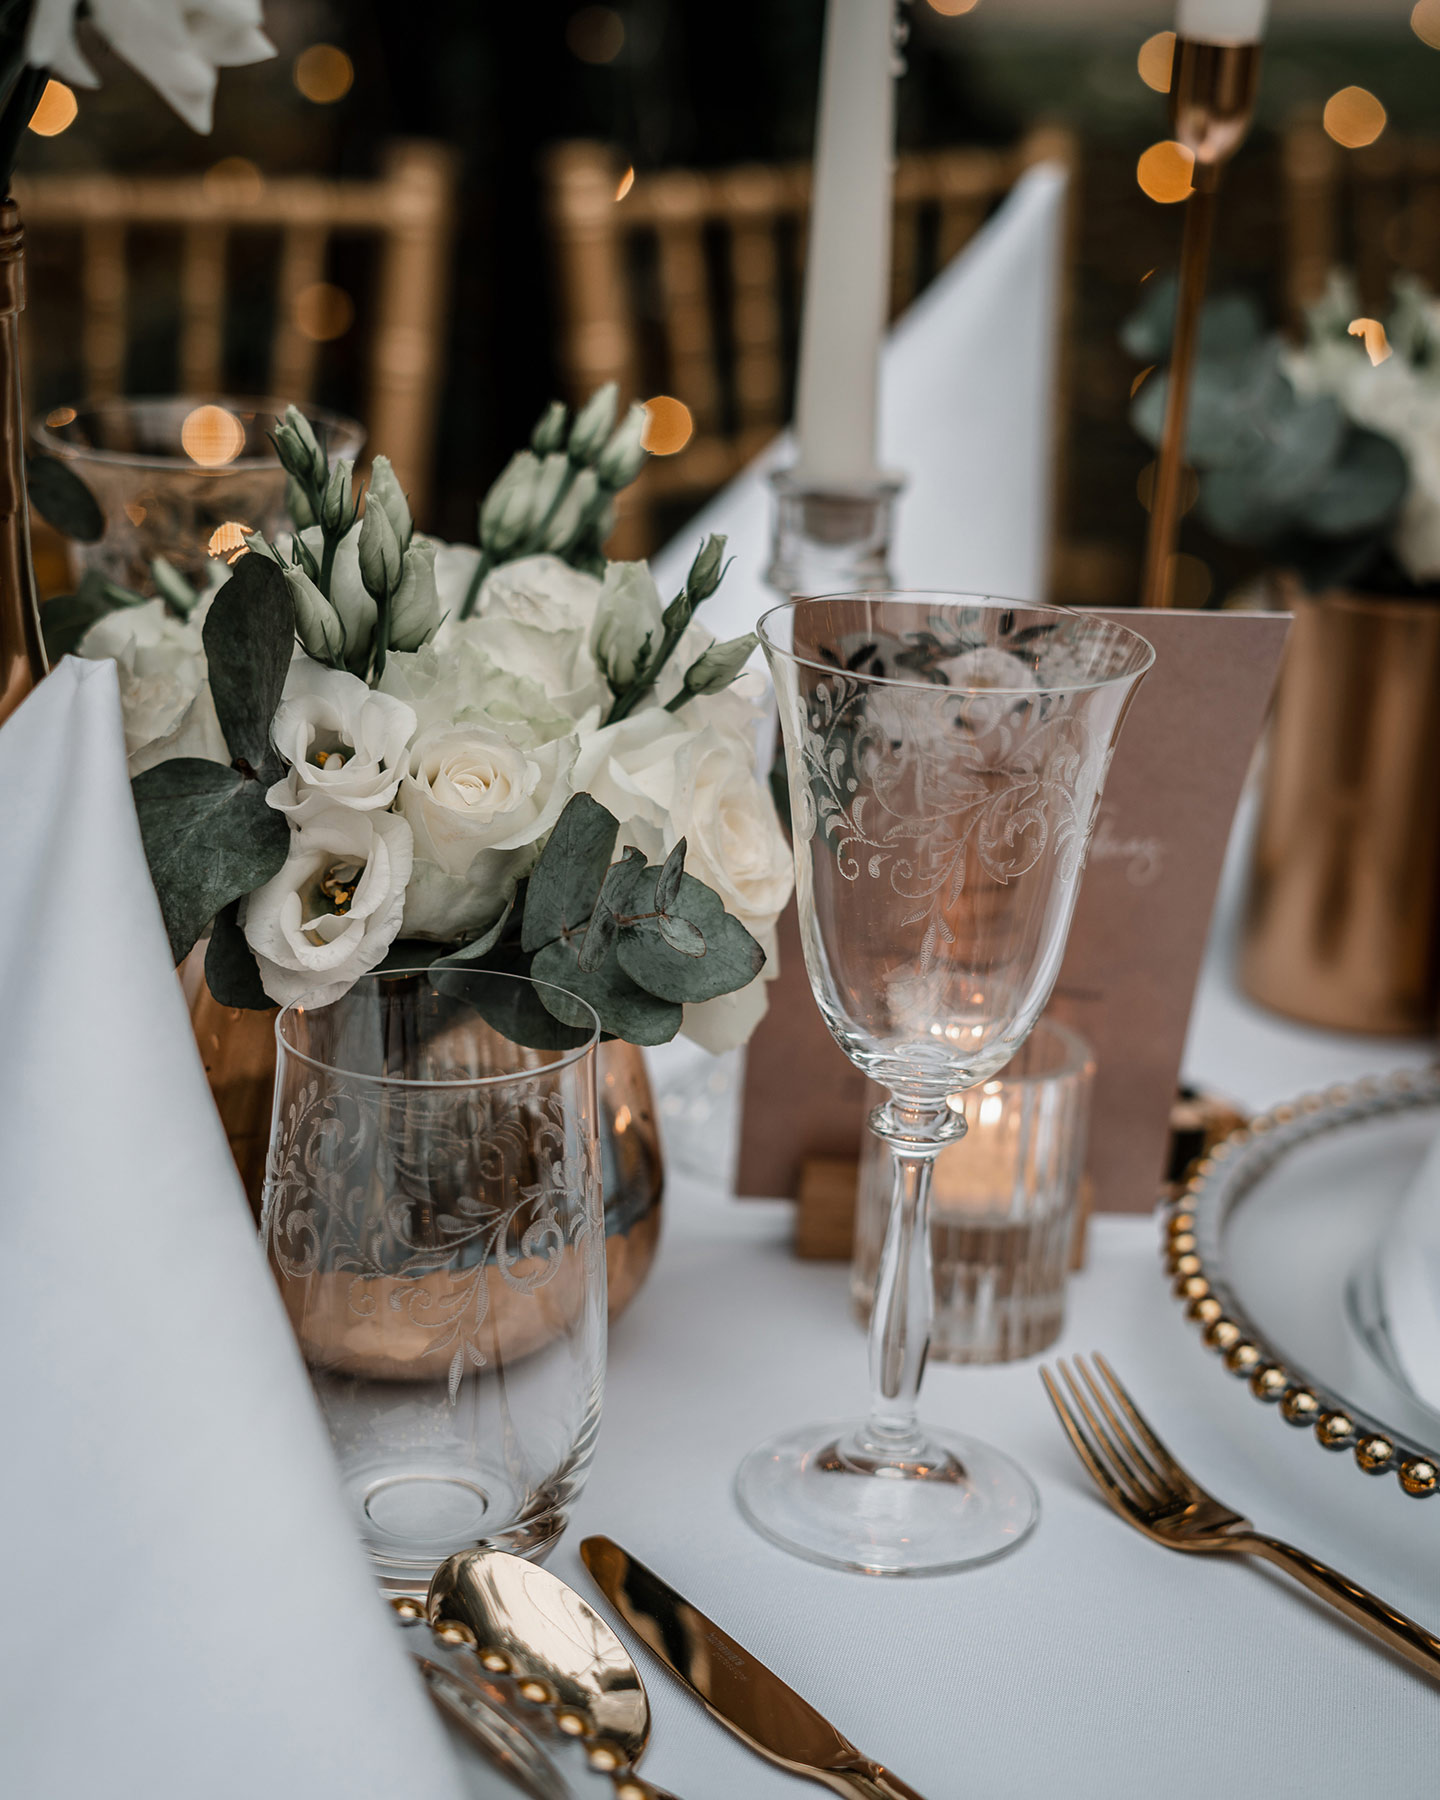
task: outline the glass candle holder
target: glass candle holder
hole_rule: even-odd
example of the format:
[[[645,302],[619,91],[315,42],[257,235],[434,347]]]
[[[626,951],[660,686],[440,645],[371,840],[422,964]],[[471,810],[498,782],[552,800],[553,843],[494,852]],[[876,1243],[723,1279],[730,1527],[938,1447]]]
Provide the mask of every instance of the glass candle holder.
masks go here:
[[[1094,1061],[1087,1045],[1074,1031],[1043,1019],[1003,1071],[980,1086],[952,1097],[951,1106],[964,1112],[968,1129],[963,1141],[941,1151],[935,1163],[930,1230],[935,1291],[930,1358],[959,1363],[995,1363],[1031,1356],[1051,1345],[1061,1330],[1084,1158]],[[850,1289],[857,1318],[868,1328],[890,1204],[891,1174],[886,1146],[868,1133],[861,1154]]]
[[[105,519],[104,533],[96,542],[68,544],[73,579],[92,567],[111,580],[148,595],[157,592],[151,563],[162,555],[199,591],[208,586],[210,538],[221,526],[238,525],[271,538],[290,527],[285,502],[286,475],[273,450],[272,435],[287,406],[283,400],[176,397],[119,398],[54,409],[31,426],[36,448],[64,463],[91,491]],[[354,421],[309,405],[302,408],[318,439],[335,457],[354,458],[364,443],[364,430]]]

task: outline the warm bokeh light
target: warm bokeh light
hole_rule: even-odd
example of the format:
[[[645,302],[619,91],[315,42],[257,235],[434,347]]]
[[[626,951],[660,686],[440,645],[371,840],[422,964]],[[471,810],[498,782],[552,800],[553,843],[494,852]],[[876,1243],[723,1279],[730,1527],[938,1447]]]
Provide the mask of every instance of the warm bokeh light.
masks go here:
[[[1154,34],[1143,43],[1137,57],[1138,72],[1143,82],[1155,92],[1168,93],[1170,88],[1173,58],[1176,36],[1174,31],[1166,30]]]
[[[927,0],[931,9],[942,16],[951,17],[961,16],[973,10],[979,0]]]
[[[242,522],[229,521],[216,528],[208,541],[207,550],[212,558],[223,560],[231,566],[249,551],[247,536],[251,528]]]
[[[626,197],[633,187],[635,179],[635,171],[632,164],[626,170],[620,179],[614,197],[616,202],[622,201]]]
[[[694,427],[690,409],[680,400],[667,395],[660,395],[645,401],[647,420],[642,440],[645,449],[654,455],[671,455],[682,449],[692,436]]]
[[[223,157],[202,175],[202,186],[206,199],[217,204],[257,204],[262,197],[265,184],[263,174],[252,160],[239,155]]]
[[[1432,47],[1440,48],[1440,0],[1418,0],[1411,13],[1411,26],[1415,33],[1423,42]]]
[[[1182,516],[1190,511],[1199,496],[1199,479],[1195,471],[1187,467],[1182,473],[1180,496],[1180,510]],[[1136,492],[1141,505],[1148,513],[1151,509],[1156,471],[1156,465],[1152,460],[1140,473],[1137,479]]]
[[[293,75],[295,86],[305,98],[317,104],[331,104],[340,100],[349,92],[354,80],[354,68],[350,57],[336,45],[320,43],[308,47],[299,54],[294,64]]]
[[[303,288],[295,297],[293,312],[295,325],[302,335],[316,342],[329,342],[343,336],[353,322],[355,314],[354,304],[346,291],[330,283],[318,282]]]
[[[123,510],[132,525],[138,530],[143,524],[148,516],[148,509],[144,504],[137,501],[131,501],[124,504]]]
[[[64,406],[48,412],[45,419],[47,427],[58,429],[73,423],[77,416],[76,410],[72,407]]]
[[[1374,95],[1362,87],[1349,86],[1333,94],[1325,105],[1323,116],[1324,129],[1333,140],[1347,148],[1360,148],[1373,143],[1385,129],[1387,118],[1385,108]]]
[[[1141,370],[1134,378],[1130,387],[1130,397],[1133,399],[1146,379],[1154,370],[1157,365],[1152,364]]]
[[[245,428],[236,416],[220,405],[206,404],[193,409],[185,418],[181,431],[181,442],[184,449],[194,462],[204,467],[220,467],[233,461],[243,450],[245,442]]]
[[[625,43],[625,26],[621,15],[611,7],[587,4],[571,16],[566,26],[565,37],[568,48],[581,61],[594,65],[608,64],[618,56]]]
[[[29,121],[29,129],[38,135],[50,137],[60,134],[73,122],[78,113],[78,103],[72,90],[62,82],[50,78]]]
[[[1372,365],[1378,365],[1390,357],[1392,350],[1383,323],[1375,319],[1367,317],[1358,317],[1349,322],[1348,329],[1349,335],[1363,339],[1365,349]]]
[[[1137,163],[1137,181],[1142,190],[1150,199],[1163,204],[1173,204],[1187,199],[1193,190],[1191,181],[1194,165],[1194,155],[1185,145],[1173,140],[1164,140],[1151,146],[1143,152]]]

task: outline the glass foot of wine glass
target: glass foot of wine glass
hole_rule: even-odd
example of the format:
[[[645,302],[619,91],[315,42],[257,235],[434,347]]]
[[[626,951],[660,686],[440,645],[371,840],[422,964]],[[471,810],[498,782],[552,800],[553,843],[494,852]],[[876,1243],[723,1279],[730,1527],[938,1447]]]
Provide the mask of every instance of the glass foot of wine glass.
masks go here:
[[[1001,1452],[961,1434],[929,1429],[903,1455],[874,1444],[862,1422],[849,1421],[790,1430],[753,1451],[740,1466],[736,1490],[741,1510],[756,1529],[783,1549],[818,1563],[874,1574],[915,1575],[947,1573],[1000,1557],[1020,1544],[1035,1526],[1039,1513],[1038,1493],[1025,1471]]]

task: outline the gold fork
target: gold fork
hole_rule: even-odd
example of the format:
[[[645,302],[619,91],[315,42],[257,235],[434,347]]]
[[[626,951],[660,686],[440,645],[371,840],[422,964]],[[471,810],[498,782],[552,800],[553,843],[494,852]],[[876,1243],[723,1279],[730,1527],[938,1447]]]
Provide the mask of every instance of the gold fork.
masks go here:
[[[1199,1485],[1161,1443],[1103,1356],[1093,1355],[1099,1381],[1081,1356],[1074,1359],[1076,1373],[1062,1360],[1058,1366],[1069,1395],[1063,1392],[1047,1367],[1039,1370],[1049,1397],[1079,1457],[1113,1509],[1143,1533],[1168,1548],[1193,1553],[1251,1555],[1273,1564],[1429,1675],[1440,1679],[1440,1639],[1346,1576],[1290,1544],[1256,1531],[1249,1521]]]

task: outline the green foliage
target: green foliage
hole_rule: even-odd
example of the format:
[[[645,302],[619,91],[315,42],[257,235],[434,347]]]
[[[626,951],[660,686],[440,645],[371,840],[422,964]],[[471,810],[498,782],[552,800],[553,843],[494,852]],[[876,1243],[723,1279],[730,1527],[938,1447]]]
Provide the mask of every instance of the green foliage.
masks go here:
[[[46,521],[64,536],[80,543],[94,543],[104,534],[104,516],[99,504],[85,483],[63,460],[49,455],[35,454],[26,457],[26,484],[30,502]]]
[[[255,959],[245,939],[238,921],[239,900],[234,900],[220,910],[214,918],[205,959],[205,980],[211,994],[220,1005],[248,1010],[269,1010],[276,1004],[264,990]]]
[[[701,1002],[746,986],[764,966],[764,952],[713,891],[683,871],[686,847],[683,838],[660,867],[648,866],[642,853],[631,846],[619,861],[612,861],[619,823],[601,804],[582,791],[567,803],[539,860],[505,916],[481,938],[432,965],[433,981],[463,968],[525,974],[585,1000],[599,1016],[603,1035],[645,1045],[667,1042],[681,1028],[684,1004]],[[541,992],[543,1006],[554,1022],[575,1031],[586,1023],[584,1013],[559,992]],[[535,1021],[500,996],[512,1024],[535,1033]],[[539,1035],[521,1036],[518,1041],[549,1048],[549,1025]]]
[[[115,610],[145,604],[145,597],[110,581],[97,570],[88,569],[74,593],[52,597],[41,605],[41,621],[48,659],[52,662],[75,650],[92,625]]]
[[[1319,587],[1345,581],[1381,558],[1409,485],[1407,460],[1392,440],[1354,424],[1331,395],[1299,393],[1286,369],[1283,340],[1265,334],[1260,310],[1248,296],[1229,294],[1210,300],[1203,313],[1187,423],[1186,458],[1200,475],[1198,515],[1219,538],[1265,549]],[[1122,326],[1121,342],[1139,360],[1158,362],[1168,354],[1175,313],[1175,282],[1169,279],[1151,284],[1140,307]],[[1144,382],[1132,406],[1132,424],[1147,442],[1159,446],[1168,396],[1167,375],[1159,369]]]
[[[268,806],[265,792],[282,767],[270,743],[271,720],[280,698],[294,642],[294,613],[281,569],[261,555],[246,556],[212,603],[203,634],[213,699],[233,762],[230,767],[198,758],[171,758],[135,777],[132,786],[145,852],[175,959],[180,962],[223,910],[277,874],[289,850],[289,825],[286,817]],[[227,993],[256,992],[237,964],[240,955],[233,915],[220,928],[222,945],[215,953],[216,976]]]

